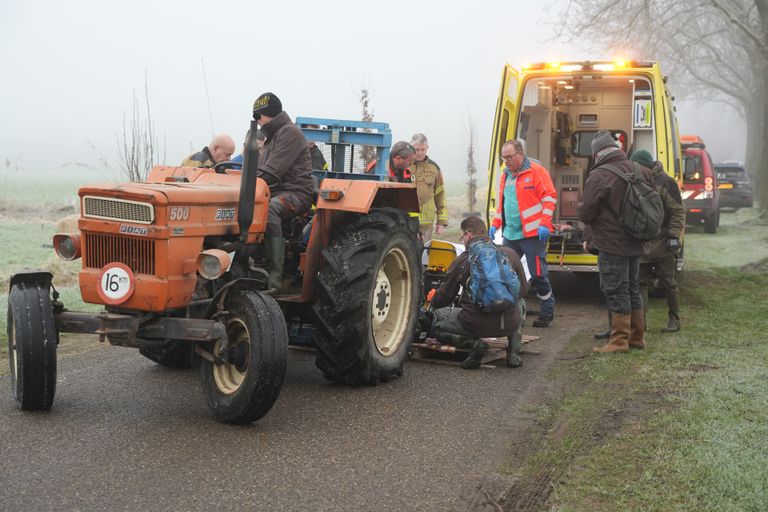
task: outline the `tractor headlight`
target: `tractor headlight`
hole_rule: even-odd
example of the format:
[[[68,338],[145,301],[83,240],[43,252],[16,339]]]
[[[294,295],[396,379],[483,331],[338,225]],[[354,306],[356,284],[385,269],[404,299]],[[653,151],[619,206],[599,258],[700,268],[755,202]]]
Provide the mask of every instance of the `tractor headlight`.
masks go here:
[[[75,260],[81,256],[81,243],[80,234],[55,234],[53,240],[53,244],[55,252],[60,258],[66,261]]]
[[[206,279],[213,280],[219,277],[227,271],[228,271],[231,263],[230,255],[224,251],[216,249],[210,249],[204,251],[198,255],[197,262],[197,269],[199,274]]]

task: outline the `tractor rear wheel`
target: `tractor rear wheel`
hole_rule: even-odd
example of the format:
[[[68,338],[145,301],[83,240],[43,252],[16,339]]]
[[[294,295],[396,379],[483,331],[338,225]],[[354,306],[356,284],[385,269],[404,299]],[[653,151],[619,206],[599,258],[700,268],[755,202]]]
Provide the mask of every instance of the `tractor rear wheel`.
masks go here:
[[[413,334],[418,311],[421,281],[421,267],[419,259],[418,225],[403,211],[391,207],[374,210],[342,229],[340,234],[322,253],[324,265],[317,279],[317,300],[313,308],[318,324],[315,341],[318,348],[317,365],[329,380],[352,385],[374,385],[402,375],[402,369]]]
[[[55,393],[57,369],[56,351],[58,342],[58,332],[56,328],[48,287],[40,283],[17,283],[12,286],[8,302],[7,324],[9,345],[9,356],[11,375],[11,384],[14,397],[22,410],[46,410],[52,407]]]
[[[282,312],[274,299],[257,291],[237,290],[228,295],[226,306],[229,314],[225,322],[228,341],[225,358],[228,362],[219,364],[203,359],[200,366],[203,390],[210,410],[216,419],[229,423],[246,424],[257,420],[265,415],[277,400],[286,373],[288,341],[287,329]],[[213,344],[211,351],[215,357],[222,356],[221,340]]]

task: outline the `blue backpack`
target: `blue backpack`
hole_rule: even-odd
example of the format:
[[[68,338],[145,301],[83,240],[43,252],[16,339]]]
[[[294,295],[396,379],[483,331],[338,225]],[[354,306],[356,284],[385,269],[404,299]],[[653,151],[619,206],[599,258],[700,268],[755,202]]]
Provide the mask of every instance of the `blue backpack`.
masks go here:
[[[471,244],[469,250],[469,260],[470,276],[468,284],[468,291],[472,302],[485,312],[497,312],[506,311],[515,307],[519,296],[520,288],[520,282],[517,274],[512,268],[508,258],[492,241],[481,240]]]

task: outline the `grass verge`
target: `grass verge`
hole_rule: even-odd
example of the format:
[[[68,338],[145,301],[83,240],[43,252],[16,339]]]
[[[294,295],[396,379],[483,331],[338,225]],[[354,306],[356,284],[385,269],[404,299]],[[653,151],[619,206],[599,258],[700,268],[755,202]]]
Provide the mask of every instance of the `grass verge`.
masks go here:
[[[768,457],[768,349],[765,339],[768,327],[765,305],[768,301],[768,260],[745,267],[689,271],[682,291],[684,330],[674,334],[657,334],[666,317],[664,300],[653,301],[649,320],[648,349],[624,354],[588,357],[575,373],[572,389],[557,402],[538,411],[538,427],[526,441],[528,457],[504,469],[518,478],[503,503],[506,510],[534,510],[544,507],[556,510],[763,510],[768,500],[768,466],[764,462]],[[582,333],[572,341],[572,350],[588,350],[588,333]],[[563,372],[562,366],[551,371]]]

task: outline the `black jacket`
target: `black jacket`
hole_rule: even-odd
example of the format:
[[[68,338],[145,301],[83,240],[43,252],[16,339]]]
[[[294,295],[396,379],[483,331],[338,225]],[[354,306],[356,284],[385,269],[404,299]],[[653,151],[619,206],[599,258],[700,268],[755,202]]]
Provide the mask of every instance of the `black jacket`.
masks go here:
[[[270,186],[272,194],[283,191],[296,193],[305,196],[311,200],[314,192],[314,184],[311,172],[311,160],[307,141],[300,129],[293,123],[287,113],[281,112],[268,123],[262,126],[261,130],[267,138],[264,148],[260,154],[258,169],[268,171],[262,176]],[[276,185],[270,175],[277,175],[281,180],[281,185]]]

